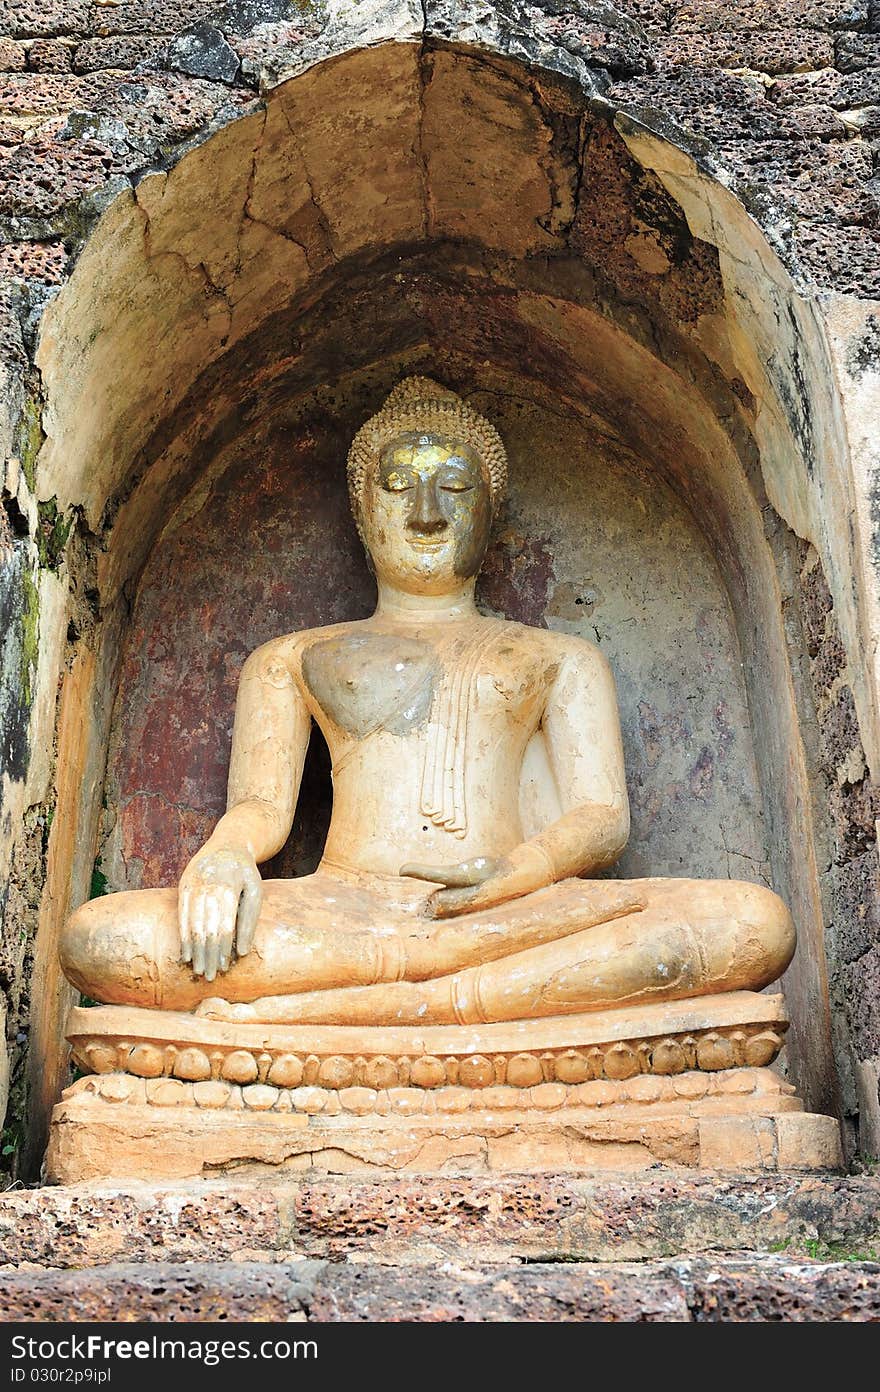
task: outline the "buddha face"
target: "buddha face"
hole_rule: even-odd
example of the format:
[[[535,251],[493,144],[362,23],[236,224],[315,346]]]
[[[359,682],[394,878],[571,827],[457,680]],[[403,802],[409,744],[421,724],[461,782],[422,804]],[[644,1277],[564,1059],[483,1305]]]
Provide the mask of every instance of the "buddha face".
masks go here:
[[[362,522],[365,539],[377,576],[410,593],[442,594],[477,574],[488,544],[492,519],[491,494],[484,472],[474,452],[460,442],[435,435],[413,433],[399,437],[384,448],[372,478],[367,481],[363,499]]]

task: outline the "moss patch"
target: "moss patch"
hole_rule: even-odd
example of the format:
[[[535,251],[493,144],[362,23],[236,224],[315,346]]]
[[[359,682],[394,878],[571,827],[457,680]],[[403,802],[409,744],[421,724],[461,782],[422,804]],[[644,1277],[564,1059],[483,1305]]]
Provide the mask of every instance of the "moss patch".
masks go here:
[[[101,870],[96,860],[92,873],[89,898],[93,899],[109,893],[107,888],[108,882],[107,876]]]
[[[36,460],[45,437],[42,427],[42,403],[38,395],[32,392],[25,398],[19,421],[16,444],[23,473],[32,492],[36,491]]]
[[[864,1247],[838,1240],[829,1241],[821,1238],[799,1240],[790,1238],[771,1244],[768,1251],[796,1257],[805,1256],[811,1260],[829,1263],[852,1262],[880,1262],[880,1253],[874,1248]]]
[[[37,544],[41,567],[56,570],[60,562],[73,524],[73,516],[65,517],[63,513],[59,512],[55,498],[38,504],[39,525],[37,535]]]

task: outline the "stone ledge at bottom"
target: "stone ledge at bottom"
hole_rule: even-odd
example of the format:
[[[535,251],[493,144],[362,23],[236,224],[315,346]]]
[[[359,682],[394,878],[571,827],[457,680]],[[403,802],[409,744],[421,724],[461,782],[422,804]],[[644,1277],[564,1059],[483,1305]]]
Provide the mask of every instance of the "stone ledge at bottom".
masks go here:
[[[233,1179],[177,1183],[57,1186],[0,1193],[0,1267],[90,1268],[112,1263],[290,1262],[299,1259],[376,1261],[417,1266],[450,1262],[626,1262],[727,1251],[810,1252],[805,1243],[818,1243],[824,1254],[880,1255],[880,1177],[781,1173],[744,1176],[656,1169],[639,1175],[621,1174],[592,1178],[570,1175],[433,1176],[429,1183],[414,1174],[380,1178],[349,1175],[249,1182]]]
[[[565,1105],[554,1095],[555,1108],[489,1109],[458,1115],[332,1115],[243,1110],[205,1110],[193,1105],[144,1105],[110,1101],[76,1086],[54,1110],[45,1168],[48,1180],[62,1184],[119,1179],[170,1181],[236,1174],[265,1179],[286,1174],[456,1174],[645,1172],[658,1163],[673,1167],[735,1172],[788,1170],[829,1171],[842,1168],[840,1133],[834,1118],[802,1112],[798,1099],[780,1093],[707,1096],[696,1102],[620,1104],[606,1108]],[[185,1084],[164,1079],[162,1084],[183,1092]],[[752,1070],[730,1070],[733,1083]],[[556,1084],[547,1089],[555,1095],[572,1090]]]
[[[133,1264],[103,1267],[86,1272],[18,1272],[4,1276],[4,1319],[11,1321],[111,1321],[136,1317],[145,1322],[270,1321],[317,1323],[396,1321],[625,1321],[632,1322],[859,1321],[880,1322],[880,1264],[859,1262],[816,1263],[742,1253],[725,1257],[698,1257],[658,1263],[536,1264],[424,1267],[304,1261],[290,1264],[251,1263]],[[164,1335],[181,1339],[182,1330]]]

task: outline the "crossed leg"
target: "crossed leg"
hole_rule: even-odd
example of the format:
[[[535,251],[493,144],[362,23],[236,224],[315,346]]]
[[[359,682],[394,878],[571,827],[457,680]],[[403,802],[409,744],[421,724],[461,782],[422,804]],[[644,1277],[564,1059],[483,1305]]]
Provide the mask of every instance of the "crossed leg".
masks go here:
[[[672,999],[738,989],[760,989],[782,973],[794,952],[794,930],[782,900],[759,886],[731,881],[564,881],[494,909],[443,921],[427,920],[421,912],[430,885],[366,876],[340,878],[324,869],[309,877],[264,883],[264,902],[252,950],[211,984],[180,962],[176,889],[137,891],[89,901],[67,921],[60,948],[67,977],[85,993],[103,1002],[190,1011],[204,1001],[204,1012],[220,1018],[309,1023],[416,1024],[533,1018],[643,1000]]]
[[[215,1018],[281,1023],[418,1025],[448,1023],[469,1024],[542,1017],[651,1001],[679,999],[743,989],[758,990],[777,979],[789,964],[795,949],[794,926],[783,902],[769,891],[753,884],[725,881],[648,880],[624,882],[627,890],[642,900],[643,909],[598,921],[601,902],[611,882],[583,882],[574,879],[542,891],[546,913],[555,895],[560,916],[563,902],[576,896],[585,925],[555,939],[426,980],[418,979],[270,997],[239,1006],[217,999],[206,1001],[200,1011]],[[489,911],[460,920],[479,933],[478,919],[490,919]],[[515,903],[535,913],[537,894]]]
[[[66,977],[84,993],[102,1002],[187,1011],[220,991],[229,1002],[247,1002],[281,993],[337,990],[347,992],[361,985],[433,978],[582,930],[589,924],[640,910],[641,900],[622,882],[608,882],[603,892],[585,904],[580,881],[569,881],[492,910],[447,921],[427,919],[422,911],[433,885],[398,878],[340,876],[323,870],[299,879],[265,882],[260,916],[251,950],[212,983],[181,962],[176,889],[123,892],[87,902],[70,917],[62,935],[61,958]]]

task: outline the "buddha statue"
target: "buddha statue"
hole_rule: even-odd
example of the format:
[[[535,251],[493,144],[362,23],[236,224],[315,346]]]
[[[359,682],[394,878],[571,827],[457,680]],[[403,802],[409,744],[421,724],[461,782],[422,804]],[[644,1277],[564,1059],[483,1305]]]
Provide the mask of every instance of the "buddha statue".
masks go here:
[[[97,1001],[243,1026],[462,1026],[517,1022],[760,990],[786,970],[796,946],[792,920],[783,902],[766,887],[726,880],[599,877],[621,854],[630,831],[621,737],[612,673],[600,649],[584,639],[479,614],[473,592],[506,481],[506,454],[496,429],[452,392],[421,376],[403,380],[353,440],[347,466],[353,512],[379,589],[372,617],[280,637],[255,650],[243,667],[237,701],[226,814],[186,868],[178,886],[117,893],[87,902],[67,922],[60,948],[69,981]],[[312,720],[325,736],[332,762],[333,808],[323,859],[313,875],[263,882],[258,867],[279,851],[290,834]]]
[[[81,1075],[55,1108],[45,1170],[49,1180],[169,1179],[293,1171],[447,1172],[645,1168],[656,1163],[731,1169],[836,1168],[841,1160],[835,1119],[806,1113],[791,1084],[769,1066],[782,1046],[788,1021],[781,996],[762,992],[791,962],[796,936],[784,902],[764,886],[727,880],[602,878],[625,847],[630,827],[614,681],[603,653],[584,639],[479,614],[473,592],[506,481],[506,453],[495,428],[452,392],[421,376],[401,381],[353,440],[347,463],[351,503],[379,591],[372,617],[277,638],[254,651],[240,673],[226,812],[174,887],[115,893],[85,903],[65,923],[59,951],[67,978],[100,1005],[72,1009],[66,1032]],[[312,720],[324,734],[332,763],[333,817],[316,872],[289,880],[262,879],[258,868],[282,847],[291,832]]]

